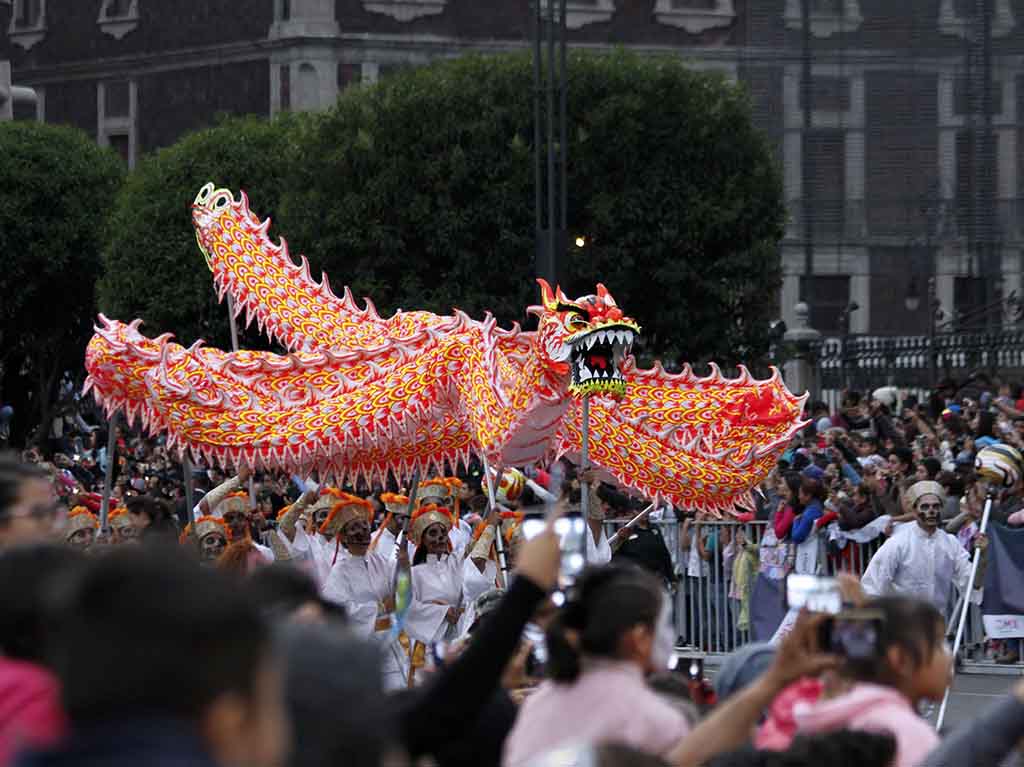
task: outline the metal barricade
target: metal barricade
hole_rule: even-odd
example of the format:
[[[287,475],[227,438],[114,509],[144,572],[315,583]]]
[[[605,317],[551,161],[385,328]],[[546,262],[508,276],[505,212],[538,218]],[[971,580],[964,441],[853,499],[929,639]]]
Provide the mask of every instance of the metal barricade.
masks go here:
[[[748,545],[759,546],[767,525],[764,521],[745,523],[729,521],[704,522],[690,527],[691,544],[695,545],[695,533],[712,540],[704,546],[708,559],[690,555],[690,549],[682,546],[683,525],[674,520],[651,522],[659,529],[672,560],[677,580],[672,589],[675,625],[678,649],[688,655],[703,655],[711,665],[725,655],[751,641],[749,623],[742,629],[738,622],[743,605],[731,589],[733,575],[732,567],[739,552],[733,542],[740,534]],[[828,544],[829,534],[823,530],[815,533],[818,549],[815,573],[832,576],[845,571],[859,577],[864,573],[871,559],[887,538],[880,536],[863,544],[848,540],[841,546]],[[1009,673],[1024,673],[1024,663],[999,666],[984,655],[985,641],[979,608],[971,608],[960,658],[962,671],[991,673],[999,669]],[[610,538],[625,520],[606,521],[606,532]]]

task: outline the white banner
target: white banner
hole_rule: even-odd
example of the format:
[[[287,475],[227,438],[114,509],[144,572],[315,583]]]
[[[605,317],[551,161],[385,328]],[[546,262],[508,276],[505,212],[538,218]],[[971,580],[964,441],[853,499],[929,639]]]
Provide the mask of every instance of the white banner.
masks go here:
[[[1024,638],[1024,615],[983,615],[983,621],[987,636],[992,639],[1001,639]]]

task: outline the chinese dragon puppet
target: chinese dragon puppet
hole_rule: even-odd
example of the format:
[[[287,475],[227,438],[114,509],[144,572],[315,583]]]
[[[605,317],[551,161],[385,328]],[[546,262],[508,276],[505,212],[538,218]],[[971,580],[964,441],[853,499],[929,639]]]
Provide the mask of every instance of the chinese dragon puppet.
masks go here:
[[[248,351],[228,353],[196,343],[187,348],[172,342],[169,334],[150,339],[139,332],[140,320],[125,324],[102,317],[86,352],[87,384],[109,412],[121,409],[152,433],[166,432],[169,446],[221,464],[280,469],[305,475],[314,470],[337,481],[399,477],[465,463],[473,452],[496,466],[519,466],[580,453],[582,434],[581,396],[590,396],[589,460],[627,487],[678,506],[719,514],[749,504],[751,490],[770,470],[801,424],[802,399],[788,392],[776,370],[769,380],[756,380],[742,367],[738,379],[725,379],[714,365],[709,376],[637,368],[629,349],[640,330],[601,284],[594,295],[572,300],[540,280],[542,303],[527,310],[538,317],[538,330],[501,329],[490,315],[480,322],[457,310],[448,317],[415,310],[381,318],[368,298],[361,309],[348,289],[336,297],[326,278],[312,280],[306,259],[295,265],[284,240],[277,244],[267,237],[269,223],[252,215],[244,192],[239,198],[210,184],[200,191],[192,206],[196,239],[208,262],[219,298],[230,295],[236,314],[253,320],[288,351],[284,354]]]

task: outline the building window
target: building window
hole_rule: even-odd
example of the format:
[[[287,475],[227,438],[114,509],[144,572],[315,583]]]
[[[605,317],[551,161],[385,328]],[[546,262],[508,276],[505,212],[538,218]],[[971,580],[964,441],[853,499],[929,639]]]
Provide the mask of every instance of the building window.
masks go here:
[[[846,308],[850,302],[850,277],[845,275],[814,275],[809,277],[800,277],[810,310],[809,318],[811,327],[826,335],[838,335],[844,332],[842,319]]]
[[[137,153],[137,94],[135,81],[118,80],[98,83],[97,97],[98,127],[97,131],[98,143],[102,146],[112,147],[124,159],[129,168],[134,167]]]
[[[43,20],[43,0],[14,0],[13,25],[15,29],[34,29],[42,26]]]
[[[138,26],[138,0],[102,0],[98,22],[103,32],[118,39],[122,38]]]
[[[12,12],[8,32],[11,41],[27,50],[44,38],[46,26],[46,0],[13,0]]]
[[[817,37],[828,37],[838,33],[853,32],[860,28],[863,20],[860,10],[859,0],[810,0],[809,22],[811,34]],[[801,0],[787,0],[784,13],[786,26],[791,29],[803,29],[803,9]]]
[[[977,0],[941,0],[938,23],[940,31],[945,34],[958,36],[967,39],[974,34],[981,21],[976,18]],[[1002,37],[1010,34],[1016,24],[1009,0],[990,0],[992,4],[991,33],[994,37]]]
[[[997,158],[997,138],[993,134],[986,143],[984,134],[970,130],[959,130],[956,136],[956,164],[957,168],[956,191],[956,217],[959,234],[974,239],[989,241],[995,237],[996,233],[985,230],[996,225],[992,215],[997,192],[995,175]]]
[[[286,64],[280,66],[279,71],[280,97],[280,111],[290,111],[291,107],[291,89],[290,66]]]
[[[338,91],[340,92],[353,83],[358,83],[361,79],[361,69],[359,65],[343,62],[339,62],[337,72],[337,83]]]
[[[684,29],[692,34],[697,34],[713,28],[729,27],[734,21],[736,16],[733,0],[657,0],[654,10],[655,18],[659,23]]]
[[[846,133],[844,129],[814,128],[804,134],[804,170],[803,189],[806,196],[814,235],[831,239],[842,238],[845,227],[846,156]]]
[[[566,0],[566,28],[571,29],[578,29],[592,23],[605,22],[611,19],[615,11],[615,0]],[[543,17],[547,19],[553,10],[556,20],[560,13],[560,3],[556,0],[542,0],[540,6]],[[549,7],[553,4],[553,8]]]
[[[445,10],[446,0],[364,0],[364,8],[368,11],[389,16],[401,22],[407,22],[421,17],[440,14]]]
[[[999,296],[994,292],[998,289],[995,279],[976,276],[959,276],[954,279],[954,315],[953,319],[955,330],[965,331],[976,330],[985,327],[987,322],[999,325],[1002,321],[1001,312],[1001,305],[998,300]]]
[[[953,114],[957,116],[965,116],[975,114],[983,114],[984,110],[983,100],[984,96],[981,82],[973,83],[967,75],[961,75],[954,80],[953,91]],[[994,80],[991,87],[991,102],[994,114],[999,114],[1002,101],[1002,82]]]

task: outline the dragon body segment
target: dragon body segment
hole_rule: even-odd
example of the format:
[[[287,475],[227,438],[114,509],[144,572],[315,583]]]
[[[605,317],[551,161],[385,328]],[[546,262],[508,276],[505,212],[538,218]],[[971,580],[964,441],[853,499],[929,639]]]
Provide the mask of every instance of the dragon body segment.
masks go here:
[[[724,379],[715,367],[709,377],[637,369],[628,351],[639,329],[601,284],[594,295],[572,300],[542,282],[542,304],[528,309],[539,318],[536,332],[499,328],[491,316],[476,321],[458,310],[448,317],[415,310],[381,318],[370,300],[360,309],[347,288],[338,298],[325,277],[314,281],[305,258],[295,265],[284,240],[276,244],[267,237],[268,224],[250,213],[247,197],[205,186],[192,204],[196,238],[212,271],[218,297],[231,296],[236,314],[256,323],[287,350],[286,354],[246,351],[227,353],[196,343],[186,349],[166,335],[151,339],[139,333],[139,320],[127,325],[102,317],[86,353],[87,385],[108,411],[122,409],[153,433],[166,432],[170,446],[217,463],[281,469],[306,475],[314,469],[337,480],[363,478],[376,480],[465,463],[474,452],[498,466],[540,463],[580,451],[582,436],[579,396],[592,396],[590,459],[625,485],[683,507],[722,512],[749,500],[749,490],[769,472],[778,454],[801,425],[802,400],[789,393],[778,375],[758,382],[743,370],[739,379]]]

